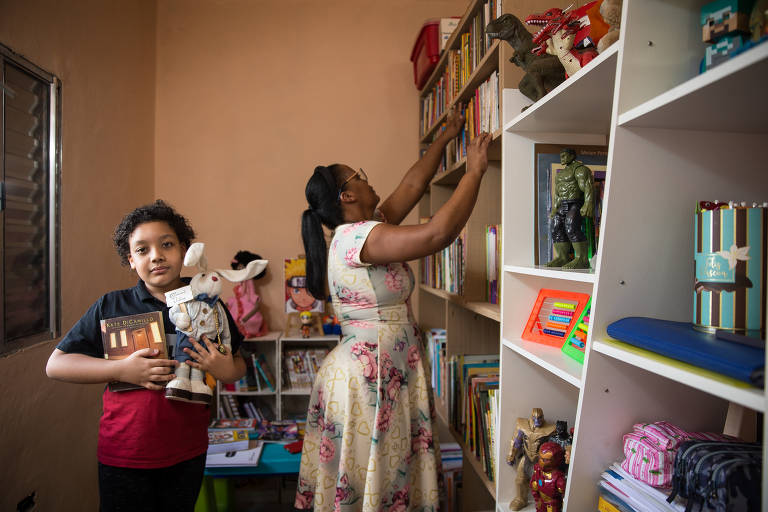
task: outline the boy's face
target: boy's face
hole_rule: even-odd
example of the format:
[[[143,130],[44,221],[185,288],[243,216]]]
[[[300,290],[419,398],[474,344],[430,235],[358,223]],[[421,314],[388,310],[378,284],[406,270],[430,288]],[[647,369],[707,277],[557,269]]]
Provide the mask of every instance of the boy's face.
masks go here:
[[[129,238],[130,253],[129,258],[130,267],[135,270],[144,283],[151,294],[164,300],[163,293],[184,286],[180,279],[180,274],[186,249],[179,241],[176,234],[169,224],[163,221],[153,221],[140,224],[134,229]]]

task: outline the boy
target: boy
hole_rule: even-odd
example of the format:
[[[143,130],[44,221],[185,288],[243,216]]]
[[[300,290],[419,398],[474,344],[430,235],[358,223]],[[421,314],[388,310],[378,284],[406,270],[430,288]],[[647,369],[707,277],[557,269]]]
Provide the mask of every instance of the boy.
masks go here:
[[[161,200],[139,207],[124,217],[115,230],[113,241],[123,264],[128,264],[138,274],[139,280],[134,288],[107,293],[95,303],[60,341],[50,357],[46,369],[49,378],[76,383],[101,383],[121,381],[140,385],[147,389],[117,392],[105,389],[103,396],[103,413],[100,423],[98,448],[100,503],[102,511],[131,510],[193,510],[202,480],[208,441],[207,426],[210,416],[209,408],[204,405],[165,399],[164,384],[173,379],[177,362],[169,359],[151,359],[157,350],[148,348],[139,350],[123,360],[105,360],[99,323],[103,319],[154,311],[162,311],[167,336],[176,332],[165,303],[165,292],[184,286],[190,280],[180,277],[185,253],[195,235],[186,219]],[[246,366],[241,356],[236,354],[242,339],[228,311],[233,353],[221,354],[210,340],[191,340],[196,352],[185,349],[191,356],[190,366],[207,371],[222,382],[235,382],[245,374]]]

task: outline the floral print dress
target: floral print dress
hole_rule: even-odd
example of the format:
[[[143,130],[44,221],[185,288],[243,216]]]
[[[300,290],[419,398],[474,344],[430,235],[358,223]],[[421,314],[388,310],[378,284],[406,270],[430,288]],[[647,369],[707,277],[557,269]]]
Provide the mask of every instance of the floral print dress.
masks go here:
[[[438,472],[440,461],[438,442],[433,433],[434,407],[429,372],[418,330],[413,320],[408,300],[414,284],[413,274],[406,264],[371,265],[360,262],[360,252],[368,234],[379,222],[368,221],[338,226],[329,249],[328,277],[334,305],[343,333],[341,343],[326,357],[314,383],[310,401],[295,506],[304,510],[350,512],[434,512],[438,510]]]

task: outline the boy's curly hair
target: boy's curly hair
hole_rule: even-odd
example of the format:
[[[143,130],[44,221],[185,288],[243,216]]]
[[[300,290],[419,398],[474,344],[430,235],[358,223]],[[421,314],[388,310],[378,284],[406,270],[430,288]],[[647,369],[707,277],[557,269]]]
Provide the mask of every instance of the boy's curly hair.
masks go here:
[[[117,226],[113,235],[113,242],[123,266],[128,265],[130,252],[129,238],[137,226],[144,223],[158,221],[166,222],[175,233],[181,244],[187,249],[195,237],[194,231],[185,217],[179,214],[169,205],[159,198],[154,203],[141,206],[128,213]]]

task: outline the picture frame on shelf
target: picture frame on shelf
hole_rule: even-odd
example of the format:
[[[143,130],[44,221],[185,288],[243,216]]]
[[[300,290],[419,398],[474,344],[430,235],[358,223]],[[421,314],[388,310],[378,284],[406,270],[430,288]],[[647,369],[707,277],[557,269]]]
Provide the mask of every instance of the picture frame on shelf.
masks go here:
[[[607,169],[608,146],[594,145],[534,144],[535,185],[534,246],[534,261],[536,265],[544,265],[554,258],[554,247],[551,234],[551,223],[550,214],[553,202],[555,182],[554,176],[565,167],[560,162],[560,151],[567,148],[573,149],[576,153],[576,158],[592,170],[595,187],[595,221],[593,226],[585,226],[587,237],[590,242],[590,257],[596,253],[602,214],[602,201]]]

